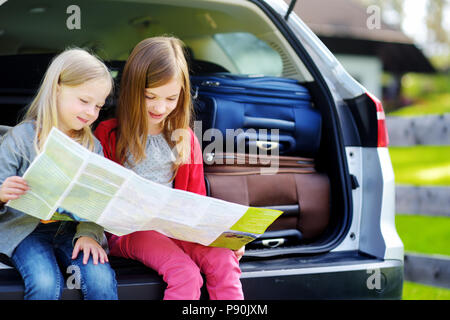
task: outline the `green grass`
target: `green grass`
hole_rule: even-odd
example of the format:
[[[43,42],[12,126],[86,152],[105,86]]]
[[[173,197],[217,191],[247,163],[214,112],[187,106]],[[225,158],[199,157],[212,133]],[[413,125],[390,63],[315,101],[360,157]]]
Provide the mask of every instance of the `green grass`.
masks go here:
[[[450,113],[450,93],[444,93],[442,94],[434,94],[430,95],[425,99],[417,99],[417,101],[411,105],[399,109],[388,113],[387,116],[419,116],[426,115],[439,114]]]
[[[426,254],[433,254],[450,255],[450,219],[447,217],[439,217],[412,215],[401,215],[397,214],[395,218],[396,228],[399,235],[403,242],[406,253],[410,252]],[[442,288],[420,284],[405,281],[403,287],[403,300],[450,300],[450,290]]]
[[[448,289],[434,287],[405,281],[403,285],[403,300],[450,300],[450,290]]]
[[[409,73],[402,77],[402,95],[404,99],[410,102],[410,105],[404,107],[387,113],[388,116],[413,116],[450,113],[450,74],[441,73],[433,74],[419,74]]]
[[[389,147],[389,151],[395,175],[396,184],[427,185],[450,185],[450,146],[418,146],[409,147]]]
[[[450,219],[446,217],[423,216],[417,215],[405,215],[397,214],[395,218],[396,228],[399,235],[402,240],[406,252],[414,252],[428,254],[435,254],[450,255]]]
[[[446,73],[427,74],[409,73],[404,75],[402,79],[402,92],[404,96],[410,99],[422,99],[434,94],[448,93],[450,85],[450,74]]]

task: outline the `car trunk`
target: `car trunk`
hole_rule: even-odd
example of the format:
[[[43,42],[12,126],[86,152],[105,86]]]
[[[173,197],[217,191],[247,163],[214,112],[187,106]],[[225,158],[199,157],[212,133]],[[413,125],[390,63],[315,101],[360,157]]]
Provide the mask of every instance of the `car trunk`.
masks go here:
[[[0,125],[15,125],[36,91],[53,54],[70,44],[89,47],[107,61],[118,83],[128,51],[141,39],[148,36],[171,33],[179,37],[186,43],[192,73],[205,75],[220,72],[235,74],[266,72],[272,76],[295,79],[309,91],[314,109],[318,110],[322,118],[320,146],[313,158],[316,171],[325,175],[329,180],[329,219],[327,227],[317,236],[274,246],[272,241],[268,246],[248,246],[246,257],[264,257],[288,254],[321,253],[329,251],[338,244],[349,225],[351,208],[350,189],[351,182],[346,168],[344,152],[336,119],[336,108],[325,84],[313,63],[303,49],[289,45],[289,35],[280,35],[280,21],[277,17],[265,14],[261,9],[249,2],[219,2],[206,4],[202,1],[193,1],[188,4],[181,1],[172,1],[169,5],[135,2],[129,2],[126,6],[119,2],[103,7],[101,2],[80,1],[79,7],[83,9],[82,29],[78,30],[51,30],[52,24],[58,16],[53,11],[45,13],[50,16],[41,30],[28,30],[23,34],[24,44],[0,55],[0,66],[8,76],[0,78],[0,102],[2,110],[2,119]],[[253,44],[246,51],[258,46],[263,47],[263,51],[253,53],[256,63],[248,63],[248,58],[239,48],[249,41]],[[41,39],[54,32],[50,49],[39,49],[37,39]],[[101,113],[99,121],[114,115],[115,98],[106,103],[111,107]],[[22,8],[12,8],[15,4],[7,2],[4,6],[9,6],[19,15],[28,14]],[[109,27],[113,20],[118,25],[123,24],[123,28],[114,33]],[[182,26],[177,22],[188,15],[193,21]],[[14,48],[17,43],[12,42],[3,48]],[[94,13],[104,9],[105,14],[100,17]],[[64,9],[67,4],[63,1],[57,5]],[[255,55],[264,55],[264,59],[257,59]],[[7,25],[16,26],[10,20]],[[289,156],[304,156],[300,153]],[[17,29],[18,34],[24,30]],[[284,230],[278,227],[276,231]]]

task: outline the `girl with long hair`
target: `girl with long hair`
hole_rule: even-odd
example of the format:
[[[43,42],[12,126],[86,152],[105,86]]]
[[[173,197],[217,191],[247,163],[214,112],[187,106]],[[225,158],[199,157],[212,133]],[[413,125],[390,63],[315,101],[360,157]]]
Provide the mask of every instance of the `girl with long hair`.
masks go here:
[[[143,177],[170,187],[206,195],[203,171],[202,152],[198,140],[190,128],[192,109],[189,75],[181,41],[173,37],[155,37],[143,40],[135,47],[126,63],[122,77],[116,118],[100,123],[95,133],[103,145],[105,156],[133,170]],[[203,283],[202,272],[206,278],[206,285],[210,299],[243,299],[238,258],[243,254],[243,250],[233,251],[229,249],[204,246],[200,244],[170,238],[156,231],[141,231],[118,237],[113,235],[109,237],[110,254],[137,260],[158,272],[167,284],[163,299],[199,299]]]

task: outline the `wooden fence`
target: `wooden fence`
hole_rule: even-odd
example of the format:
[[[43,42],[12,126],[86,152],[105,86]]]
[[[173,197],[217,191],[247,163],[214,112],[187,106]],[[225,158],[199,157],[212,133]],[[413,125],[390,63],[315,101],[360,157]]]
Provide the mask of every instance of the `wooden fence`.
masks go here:
[[[414,214],[438,216],[443,216],[450,217],[450,187],[432,187],[401,185],[397,185],[395,190],[396,194],[396,212],[403,214]]]
[[[438,255],[430,255],[411,253],[405,254],[404,265],[404,279],[410,281],[435,286],[446,288],[450,289],[450,257]]]
[[[450,145],[450,114],[443,115],[416,117],[387,117],[386,122],[388,129],[390,146],[436,145]],[[403,214],[414,214],[450,217],[450,187],[443,187],[396,185],[396,212]],[[446,288],[450,288],[450,257],[439,255],[433,255],[406,253],[404,263],[404,272],[405,280],[435,286]]]
[[[450,145],[450,112],[449,114],[424,116],[418,117],[386,117],[386,123],[389,135],[389,145],[394,146],[431,145]]]

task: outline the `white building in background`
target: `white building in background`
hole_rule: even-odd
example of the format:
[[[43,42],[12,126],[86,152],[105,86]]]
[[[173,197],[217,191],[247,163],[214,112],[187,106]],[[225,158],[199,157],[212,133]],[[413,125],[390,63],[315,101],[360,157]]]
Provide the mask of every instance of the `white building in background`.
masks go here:
[[[350,74],[359,82],[364,85],[365,88],[377,97],[382,98],[382,83],[383,63],[381,59],[375,56],[347,54],[335,54],[336,57],[340,62],[346,70]]]

